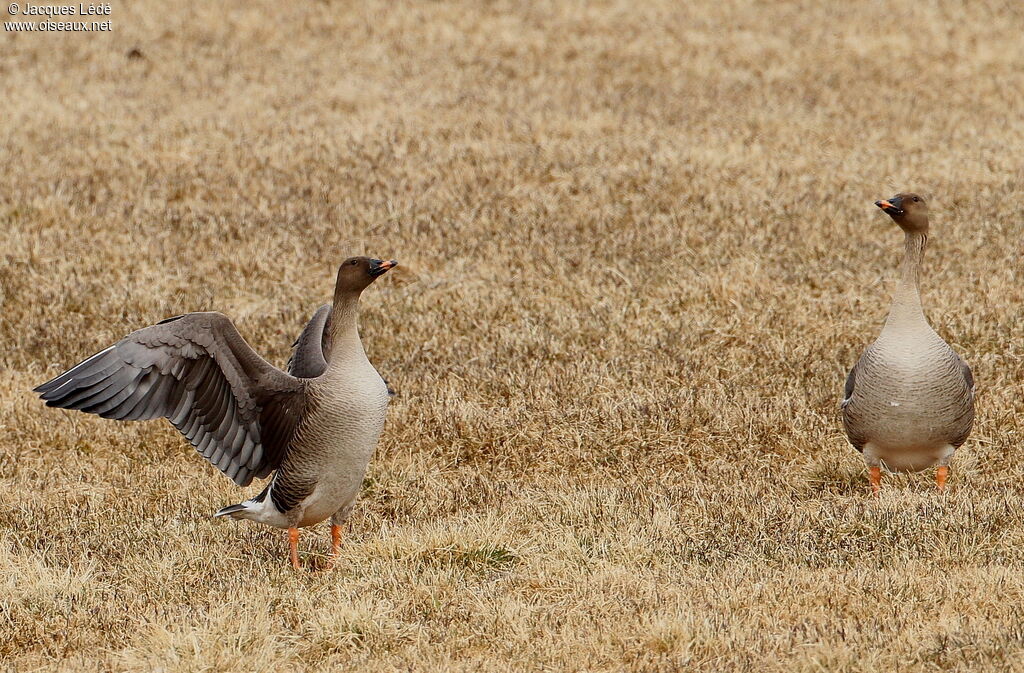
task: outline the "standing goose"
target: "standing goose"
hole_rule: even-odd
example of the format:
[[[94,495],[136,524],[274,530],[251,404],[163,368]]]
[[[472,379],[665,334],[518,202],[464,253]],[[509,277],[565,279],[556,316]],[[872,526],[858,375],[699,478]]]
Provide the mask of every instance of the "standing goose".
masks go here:
[[[221,509],[213,516],[230,516],[288,529],[291,564],[298,569],[298,529],[331,518],[332,555],[337,556],[340,545],[340,526],[350,513],[384,423],[389,396],[387,386],[366,357],[356,328],[360,292],[398,263],[354,256],[339,267],[332,308],[318,311],[311,324],[321,319],[319,330],[307,326],[297,344],[296,355],[315,349],[298,348],[311,331],[331,347],[318,349],[323,366],[310,362],[307,355],[293,359],[290,374],[273,367],[252,350],[226,316],[216,312],[188,313],[139,330],[35,389],[49,406],[79,410],[118,420],[168,419],[204,457],[242,487],[277,470],[267,487],[253,499]]]
[[[919,287],[920,270],[928,236],[928,210],[924,199],[914,193],[900,193],[890,199],[877,201],[876,205],[892,218],[905,233],[905,250],[900,269],[900,277],[887,320],[877,340],[867,348],[848,375],[842,404],[844,426],[850,443],[863,454],[874,494],[880,491],[881,465],[895,472],[918,471],[937,465],[936,482],[939,491],[944,490],[951,456],[968,438],[973,422],[974,381],[970,368],[930,326],[922,310]]]

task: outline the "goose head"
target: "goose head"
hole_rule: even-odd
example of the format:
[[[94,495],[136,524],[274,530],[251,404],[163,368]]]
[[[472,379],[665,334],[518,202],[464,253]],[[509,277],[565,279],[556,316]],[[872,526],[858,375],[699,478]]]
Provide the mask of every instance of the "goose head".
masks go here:
[[[336,284],[336,293],[350,293],[359,294],[377,278],[398,264],[396,260],[385,261],[362,256],[347,258],[339,267]]]
[[[929,225],[928,220],[928,209],[924,199],[915,193],[900,193],[890,198],[877,201],[874,204],[887,214],[907,233],[927,233]]]

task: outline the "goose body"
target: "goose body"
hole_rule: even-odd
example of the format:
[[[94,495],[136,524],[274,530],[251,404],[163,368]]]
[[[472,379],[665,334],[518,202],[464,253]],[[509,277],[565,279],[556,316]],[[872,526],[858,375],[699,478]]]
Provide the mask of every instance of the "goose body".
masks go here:
[[[295,434],[290,449],[267,489],[255,498],[242,504],[242,509],[224,508],[232,510],[224,513],[239,518],[247,518],[281,528],[310,526],[329,518],[339,526],[351,511],[371,457],[383,429],[389,397],[387,386],[360,348],[338,358],[322,374],[306,382],[306,413]]]
[[[867,348],[848,376],[842,406],[844,426],[851,444],[861,452],[868,467],[873,489],[877,492],[882,467],[895,472],[916,471],[938,466],[937,482],[941,490],[944,486],[950,458],[969,436],[974,416],[974,382],[970,369],[962,359],[929,325],[921,306],[919,286],[920,269],[927,240],[927,210],[922,198],[909,192],[878,203],[905,231],[905,248],[900,279],[887,320],[877,340]]]
[[[384,424],[389,395],[386,384],[366,357],[356,326],[360,292],[397,263],[358,257],[346,260],[339,269],[333,305],[319,309],[296,342],[288,373],[271,366],[251,349],[226,316],[219,313],[189,313],[143,328],[35,389],[49,406],[80,410],[119,420],[140,420],[165,417],[194,445],[197,451],[241,487],[273,473],[272,480],[259,496],[224,508],[214,515],[252,520],[289,530],[292,564],[298,568],[298,529],[332,518],[332,551],[338,553],[341,524],[351,511]]]
[[[869,466],[882,465],[894,472],[917,471],[937,465],[946,465],[953,453],[966,439],[970,429],[972,414],[969,374],[958,355],[929,327],[917,334],[908,335],[896,330],[884,331],[877,341],[867,348],[854,369],[856,395],[851,395],[844,409],[844,419],[849,436],[862,451]]]

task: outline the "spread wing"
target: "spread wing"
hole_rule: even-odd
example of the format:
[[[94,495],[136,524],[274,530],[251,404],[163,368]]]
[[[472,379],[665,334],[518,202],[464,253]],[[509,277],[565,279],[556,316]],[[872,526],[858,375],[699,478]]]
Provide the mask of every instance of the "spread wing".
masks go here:
[[[297,378],[315,378],[323,374],[327,366],[327,359],[330,352],[329,326],[332,310],[331,304],[325,304],[318,309],[293,344],[293,352],[287,364],[287,372]]]
[[[305,383],[273,367],[252,350],[226,316],[217,312],[185,314],[136,331],[36,389],[48,406],[79,410],[118,420],[142,420],[166,417],[192,444],[200,454],[240,486],[248,485],[254,477],[264,477],[279,466],[305,407]]]

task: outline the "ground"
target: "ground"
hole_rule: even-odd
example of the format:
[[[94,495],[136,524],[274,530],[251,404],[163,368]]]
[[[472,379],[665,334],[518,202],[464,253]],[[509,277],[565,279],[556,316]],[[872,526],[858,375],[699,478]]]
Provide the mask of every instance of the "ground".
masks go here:
[[[890,3],[609,2],[581,3],[224,2],[175,6],[151,0],[112,3],[110,33],[0,33],[0,595],[0,671],[619,671],[911,671],[1024,670],[1024,463],[1020,453],[1024,336],[1021,282],[1024,16],[1012,3],[895,0]],[[327,568],[328,524],[307,530],[299,543],[307,572],[288,568],[282,531],[209,516],[261,488],[239,489],[199,458],[166,421],[126,424],[44,407],[30,388],[137,328],[188,310],[222,310],[260,353],[281,366],[306,318],[330,296],[337,262],[363,252],[402,264],[363,294],[362,334],[369,357],[398,393],[335,568]],[[948,494],[935,494],[932,473],[885,477],[881,499],[871,499],[863,463],[842,434],[838,408],[846,373],[884,322],[901,248],[900,232],[872,203],[903,189],[922,192],[931,203],[932,233],[923,279],[925,308],[934,327],[972,364],[978,384],[976,431],[954,459]]]

